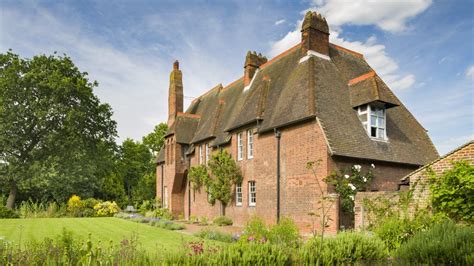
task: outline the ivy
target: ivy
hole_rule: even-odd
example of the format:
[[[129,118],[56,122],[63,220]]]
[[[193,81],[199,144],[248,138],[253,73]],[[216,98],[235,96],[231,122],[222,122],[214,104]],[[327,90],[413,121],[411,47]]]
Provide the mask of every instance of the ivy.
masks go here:
[[[436,175],[433,171],[429,171],[429,176],[431,197],[431,201],[434,211],[448,216],[456,221],[466,222],[471,224],[474,223],[474,166],[465,161],[452,162],[453,168],[440,175]]]

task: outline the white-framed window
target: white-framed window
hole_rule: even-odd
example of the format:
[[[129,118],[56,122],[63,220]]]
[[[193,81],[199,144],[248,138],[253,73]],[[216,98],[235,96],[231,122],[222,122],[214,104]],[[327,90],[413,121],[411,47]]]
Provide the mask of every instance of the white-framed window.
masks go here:
[[[242,183],[238,183],[237,185],[236,183],[236,206],[242,206],[243,199],[242,188]]]
[[[387,139],[386,130],[386,110],[383,108],[376,107],[369,105],[358,106],[358,115],[361,122],[370,138],[386,140]]]
[[[206,164],[209,162],[210,158],[210,154],[211,150],[209,144],[210,143],[206,143],[205,148],[206,160]]]
[[[168,191],[167,186],[164,186],[164,195],[163,204],[164,208],[168,208]]]
[[[252,159],[253,157],[253,131],[254,130],[251,129],[247,130],[247,151],[248,159]]]
[[[250,181],[248,182],[249,196],[249,206],[256,206],[256,182],[254,181]]]
[[[204,163],[203,152],[203,148],[201,144],[199,147],[199,164],[203,164]]]
[[[243,160],[243,143],[242,132],[241,132],[237,134],[237,160]]]

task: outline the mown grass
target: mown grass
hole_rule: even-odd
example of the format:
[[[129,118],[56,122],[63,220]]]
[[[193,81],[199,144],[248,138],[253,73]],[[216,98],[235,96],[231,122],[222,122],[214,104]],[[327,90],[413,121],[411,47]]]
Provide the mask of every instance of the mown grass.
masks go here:
[[[150,252],[176,251],[180,250],[185,242],[198,239],[192,236],[151,226],[147,224],[136,223],[116,218],[34,218],[30,219],[0,219],[0,237],[19,245],[33,241],[42,241],[46,237],[54,239],[65,228],[70,231],[78,238],[87,239],[91,233],[91,242],[107,244],[111,241],[117,243],[124,239],[130,239],[133,234],[137,234],[140,247]]]

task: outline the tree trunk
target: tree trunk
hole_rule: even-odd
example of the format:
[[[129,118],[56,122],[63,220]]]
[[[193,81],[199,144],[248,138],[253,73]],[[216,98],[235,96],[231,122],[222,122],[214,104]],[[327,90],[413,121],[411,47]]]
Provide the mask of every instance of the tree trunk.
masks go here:
[[[226,204],[225,204],[221,202],[220,214],[221,216],[225,216],[225,212]]]
[[[13,209],[14,204],[16,196],[17,196],[17,186],[15,181],[12,181],[10,184],[10,192],[7,200],[6,207],[10,209]]]

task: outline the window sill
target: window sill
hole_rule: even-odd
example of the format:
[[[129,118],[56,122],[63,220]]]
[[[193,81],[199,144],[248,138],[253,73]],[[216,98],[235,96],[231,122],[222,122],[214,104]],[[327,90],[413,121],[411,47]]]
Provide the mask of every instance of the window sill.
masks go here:
[[[385,143],[389,143],[388,137],[387,139],[384,139],[372,137],[369,136],[370,139],[374,141],[385,142]]]
[[[236,207],[242,207],[243,205],[241,202],[240,204],[236,204]]]

